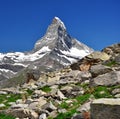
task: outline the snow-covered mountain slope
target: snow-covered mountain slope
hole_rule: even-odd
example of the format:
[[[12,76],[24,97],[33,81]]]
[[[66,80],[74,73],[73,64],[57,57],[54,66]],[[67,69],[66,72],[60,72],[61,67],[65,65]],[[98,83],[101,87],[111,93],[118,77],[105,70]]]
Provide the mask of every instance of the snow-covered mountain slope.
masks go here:
[[[4,54],[0,53],[0,61],[3,62],[7,61],[7,59],[9,63],[9,60],[13,60],[12,61],[17,63],[18,62],[34,61],[41,58],[42,57],[46,54],[48,54],[46,53],[52,51],[47,47],[49,46],[45,46],[43,47],[39,50],[33,53],[25,53],[27,54],[20,52],[10,53]]]
[[[7,54],[0,53],[0,80],[7,79],[13,77],[24,69],[26,69],[24,68],[36,70],[43,71],[49,71],[58,69],[64,66],[69,65],[74,62],[91,53],[93,50],[84,44],[80,42],[76,39],[71,37],[67,32],[66,28],[63,22],[57,17],[55,17],[52,21],[52,22],[48,28],[45,35],[35,43],[35,45],[32,51],[23,53],[21,52],[5,53]]]
[[[61,60],[59,59],[64,58],[69,61],[66,63],[68,64],[72,63],[76,61],[76,59],[79,59],[87,55],[93,51],[93,50],[84,44],[73,38],[67,33],[66,28],[63,22],[57,17],[55,17],[52,22],[52,23],[48,28],[46,33],[43,38],[37,41],[34,48],[34,51],[36,51],[43,47],[44,46],[49,46],[49,47],[51,50],[52,51],[56,52],[56,55],[60,57],[57,59]]]

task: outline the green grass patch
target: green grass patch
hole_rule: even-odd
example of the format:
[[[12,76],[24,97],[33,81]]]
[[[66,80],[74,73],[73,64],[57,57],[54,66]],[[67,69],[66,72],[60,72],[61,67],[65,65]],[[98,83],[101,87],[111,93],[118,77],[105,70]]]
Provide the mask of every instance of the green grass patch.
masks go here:
[[[53,117],[48,117],[48,119],[53,119]]]
[[[41,88],[40,89],[45,92],[50,92],[51,90],[52,89],[48,86],[45,86]]]
[[[69,109],[67,108],[69,108],[69,104],[64,101],[58,106],[61,108]]]
[[[60,113],[57,115],[58,116],[53,119],[69,119],[74,115],[72,114],[76,113],[76,109],[71,109],[71,110],[65,113]]]
[[[119,64],[115,61],[113,60],[109,62],[104,65],[111,67]]]
[[[0,95],[0,103],[3,104],[1,103],[5,104],[5,107],[4,108],[0,108],[0,111],[2,109],[6,109],[10,106],[9,103],[10,102],[14,102],[18,99],[21,99],[21,95],[19,94],[9,94],[5,95]]]
[[[113,90],[119,88],[120,88],[120,85],[117,85],[109,87],[109,89]]]
[[[85,89],[89,87],[89,83],[83,83],[85,84],[81,84],[80,86]]]
[[[10,115],[8,115],[1,113],[0,114],[0,119],[14,119],[16,118]]]
[[[26,90],[26,91],[29,96],[33,94],[34,91],[29,89]]]
[[[76,101],[77,100],[79,104],[83,104],[84,103],[89,99],[91,94],[84,94],[86,95],[81,95],[76,97]]]
[[[94,95],[96,99],[101,98],[112,98],[112,95],[111,95],[109,90],[108,87],[103,86],[99,86],[95,88],[94,91],[93,95]]]

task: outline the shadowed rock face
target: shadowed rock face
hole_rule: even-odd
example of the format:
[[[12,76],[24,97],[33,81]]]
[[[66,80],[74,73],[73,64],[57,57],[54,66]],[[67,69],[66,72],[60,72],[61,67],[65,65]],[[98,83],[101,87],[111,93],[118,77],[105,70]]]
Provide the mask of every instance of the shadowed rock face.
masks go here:
[[[120,117],[119,111],[120,109],[120,99],[100,99],[93,101],[93,103],[91,105],[91,119],[119,119]]]

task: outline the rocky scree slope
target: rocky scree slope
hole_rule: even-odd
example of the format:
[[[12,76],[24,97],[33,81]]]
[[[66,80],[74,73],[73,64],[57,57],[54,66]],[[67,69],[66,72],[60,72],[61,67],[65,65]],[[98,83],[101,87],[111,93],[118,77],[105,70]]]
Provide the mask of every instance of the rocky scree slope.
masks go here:
[[[55,17],[52,21],[47,30],[45,35],[35,43],[35,45],[32,51],[26,52],[25,53],[19,52],[10,53],[4,54],[0,53],[0,84],[3,85],[3,80],[6,81],[4,80],[9,81],[6,79],[14,78],[12,77],[17,77],[21,74],[24,74],[20,72],[28,72],[32,70],[36,75],[39,74],[41,73],[39,72],[44,72],[53,71],[61,68],[65,66],[69,65],[87,55],[94,51],[93,50],[84,44],[80,42],[76,39],[71,37],[67,32],[66,28],[63,22],[57,17]]]
[[[4,88],[0,90],[0,96],[8,97],[4,100],[1,100],[1,114],[11,115],[20,119],[28,119],[26,118],[35,119],[91,119],[95,118],[101,119],[103,115],[102,111],[104,111],[106,119],[110,119],[110,113],[108,113],[105,107],[98,109],[100,106],[96,106],[95,110],[90,106],[94,100],[102,98],[99,102],[101,105],[106,100],[115,98],[117,103],[119,102],[120,94],[120,44],[115,44],[104,49],[100,52],[94,52],[87,56],[83,58],[69,67],[57,71],[45,73],[39,76],[39,80],[35,81],[31,79],[29,82],[24,84],[25,85],[20,86],[15,89],[14,87],[8,88]],[[12,102],[8,99],[12,96],[10,95],[20,95],[16,101]],[[112,115],[112,119],[116,119],[115,115],[120,111],[116,110],[117,111],[113,111],[114,117]],[[109,101],[110,105],[109,104],[108,108],[115,109],[111,107],[115,104],[112,104],[113,101]],[[94,115],[94,111],[99,112],[99,114]],[[106,97],[108,99],[102,99]],[[117,118],[120,118],[118,114]],[[112,53],[107,53],[110,51]]]

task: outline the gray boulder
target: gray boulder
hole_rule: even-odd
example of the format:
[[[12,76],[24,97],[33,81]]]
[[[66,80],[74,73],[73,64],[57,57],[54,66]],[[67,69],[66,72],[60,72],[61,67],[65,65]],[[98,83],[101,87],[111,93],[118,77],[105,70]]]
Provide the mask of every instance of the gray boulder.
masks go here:
[[[83,115],[81,114],[77,114],[75,115],[70,119],[84,119]]]
[[[100,86],[98,85],[105,86],[112,86],[118,84],[120,84],[120,71],[112,71],[112,72],[101,75],[98,76],[98,77],[91,79],[90,84],[91,82],[91,86]]]
[[[120,53],[119,55],[115,57],[115,59],[116,63],[120,64]]]
[[[91,105],[91,119],[120,119],[120,111],[119,113],[120,107],[120,99],[103,99],[105,98],[102,99],[94,100]]]
[[[87,102],[81,106],[76,110],[79,112],[81,112],[86,111],[86,112],[90,110],[90,106],[91,102]]]
[[[4,108],[5,106],[5,104],[0,104],[0,108]]]
[[[61,76],[59,82],[58,80],[57,84],[66,84],[75,83],[73,84],[77,83],[80,83],[86,80],[89,80],[91,76],[91,73],[87,72],[88,71],[84,72],[76,70],[73,70],[71,71],[67,74],[63,76]]]
[[[109,72],[113,70],[110,68],[110,67],[99,64],[97,65],[95,65],[91,66],[90,71],[93,77],[98,77],[96,76],[101,75]]]
[[[11,109],[6,111],[6,113],[19,118],[22,119],[27,118],[34,119],[38,119],[38,115],[35,111],[28,109],[21,108],[17,109]]]
[[[39,118],[40,119],[47,119],[46,113],[44,113],[40,115]]]
[[[0,96],[1,94],[4,95],[8,94],[8,93],[4,91],[0,91]]]
[[[42,109],[47,110],[50,112],[53,112],[51,111],[58,109],[51,103],[53,102],[48,102],[50,103],[47,103],[41,107]]]
[[[113,97],[117,98],[120,98],[120,94],[117,94]]]
[[[113,90],[112,93],[114,95],[119,94],[120,92],[120,88],[117,88]]]
[[[114,44],[110,46],[108,46],[108,47],[103,49],[102,51],[110,55],[114,58],[116,56],[120,54],[120,43],[116,44]]]
[[[23,108],[27,108],[28,106],[28,104],[13,104],[11,107],[11,109],[16,109]]]

